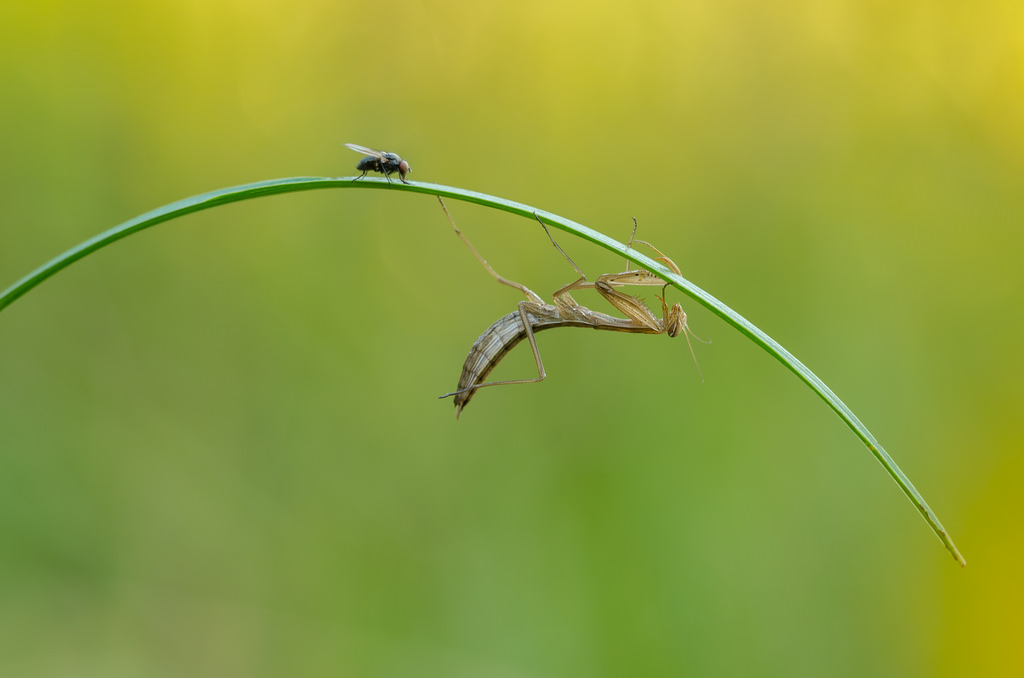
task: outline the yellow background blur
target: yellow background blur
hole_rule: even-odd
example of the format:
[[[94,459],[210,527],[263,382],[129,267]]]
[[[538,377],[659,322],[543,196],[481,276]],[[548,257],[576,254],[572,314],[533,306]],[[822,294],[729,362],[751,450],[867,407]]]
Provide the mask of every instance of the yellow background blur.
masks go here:
[[[603,2],[133,1],[7,0],[0,9],[0,288],[98,232],[162,204],[216,188],[285,176],[349,176],[359,158],[344,141],[399,152],[412,163],[412,179],[454,185],[533,204],[625,240],[636,215],[640,233],[676,260],[685,276],[749,317],[816,371],[862,418],[930,501],[970,563],[959,569],[881,468],[822,402],[766,354],[687,299],[704,383],[681,340],[568,330],[539,335],[548,381],[480,391],[457,423],[448,392],[475,337],[520,299],[494,283],[453,235],[433,197],[373,190],[318,191],[244,202],[172,222],[115,244],[64,271],[0,313],[0,676],[897,676],[1020,675],[1024,670],[1022,305],[1024,300],[1024,5],[1008,2]],[[457,202],[452,215],[498,271],[546,295],[575,276],[532,223]],[[621,259],[563,234],[560,243],[591,276],[622,269]],[[494,377],[531,377],[532,357],[521,345]]]

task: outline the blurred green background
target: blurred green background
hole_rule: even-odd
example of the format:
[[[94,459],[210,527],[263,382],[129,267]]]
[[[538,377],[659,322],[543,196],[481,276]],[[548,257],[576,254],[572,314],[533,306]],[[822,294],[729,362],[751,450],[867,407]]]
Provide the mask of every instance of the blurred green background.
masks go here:
[[[747,316],[813,368],[867,424],[932,504],[970,563],[961,570],[854,435],[795,377],[720,321],[684,298],[705,380],[701,384],[684,343],[657,337],[565,330],[539,335],[548,381],[481,391],[457,423],[448,392],[475,337],[520,299],[492,281],[454,236],[433,197],[373,190],[317,191],[234,204],[156,227],[76,264],[0,313],[0,676],[897,676],[1010,675],[1024,673],[1021,571],[1024,251],[1024,8],[1016,2],[513,2],[89,2],[12,0],[0,7],[0,288],[82,240],[149,209],[211,189],[282,176],[349,176],[359,158],[344,141],[399,152],[413,164],[412,179],[465,187],[536,205],[625,240],[632,224],[680,265],[685,276]],[[533,223],[457,202],[452,215],[498,271],[546,295],[575,276]],[[561,244],[590,275],[621,270],[622,260],[563,234]],[[520,346],[494,377],[531,377],[532,356]]]

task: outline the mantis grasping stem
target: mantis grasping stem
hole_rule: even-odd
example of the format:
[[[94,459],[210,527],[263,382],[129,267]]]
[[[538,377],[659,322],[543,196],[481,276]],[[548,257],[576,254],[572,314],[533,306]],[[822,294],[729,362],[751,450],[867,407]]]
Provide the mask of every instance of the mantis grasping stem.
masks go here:
[[[458,416],[479,388],[498,385],[538,382],[547,378],[534,336],[536,332],[557,327],[589,327],[593,329],[642,334],[667,334],[672,338],[684,333],[689,344],[690,333],[681,305],[676,303],[670,309],[664,299],[665,281],[647,270],[629,270],[619,273],[602,275],[592,283],[556,242],[539,216],[535,216],[554,246],[569,262],[580,276],[577,280],[558,289],[553,295],[553,304],[548,304],[526,286],[500,276],[477,251],[459,229],[439,196],[439,200],[455,232],[485,268],[499,283],[516,288],[526,296],[526,300],[519,302],[517,311],[508,314],[491,325],[475,342],[464,364],[457,390],[440,397],[453,397]],[[524,338],[529,341],[536,361],[538,376],[534,378],[485,382],[485,378],[508,353]],[[623,293],[614,288],[624,286],[661,286],[662,318],[657,318],[640,299]],[[594,289],[626,317],[622,318],[594,311],[578,303],[571,295],[571,290]],[[645,241],[637,241],[655,251],[671,270],[679,273],[678,267],[658,250]]]

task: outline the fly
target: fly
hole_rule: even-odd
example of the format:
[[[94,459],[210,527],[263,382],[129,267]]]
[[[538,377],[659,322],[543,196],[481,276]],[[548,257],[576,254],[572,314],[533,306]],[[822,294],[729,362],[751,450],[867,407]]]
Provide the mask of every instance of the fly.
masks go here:
[[[410,164],[395,153],[378,151],[356,144],[346,143],[345,146],[357,152],[366,155],[359,162],[355,168],[363,173],[357,180],[366,176],[369,171],[383,173],[390,184],[390,174],[397,172],[402,182],[408,184],[405,177],[411,170]]]

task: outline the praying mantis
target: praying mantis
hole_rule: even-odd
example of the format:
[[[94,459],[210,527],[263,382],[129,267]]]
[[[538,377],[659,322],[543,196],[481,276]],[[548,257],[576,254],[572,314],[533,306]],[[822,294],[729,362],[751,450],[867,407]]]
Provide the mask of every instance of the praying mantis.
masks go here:
[[[442,199],[438,196],[442,207],[455,232],[477,259],[497,282],[520,290],[527,299],[518,303],[518,310],[504,316],[490,326],[475,342],[464,364],[457,389],[439,398],[454,397],[457,419],[478,389],[491,386],[540,382],[547,377],[534,336],[536,332],[559,327],[588,327],[599,330],[645,334],[666,334],[671,338],[684,334],[696,365],[686,314],[678,302],[669,308],[665,300],[666,282],[652,272],[640,269],[602,275],[590,282],[583,272],[560,247],[538,215],[534,215],[555,247],[577,272],[580,278],[554,291],[551,305],[524,285],[501,277],[477,251],[456,225]],[[523,339],[529,340],[539,375],[534,378],[484,382],[487,376],[508,353]],[[643,301],[614,289],[623,286],[662,286],[662,295],[658,296],[663,312],[663,318],[656,317]],[[571,291],[593,289],[626,317],[618,317],[592,310],[578,303],[571,295]],[[658,259],[679,275],[679,269],[674,262],[647,241],[635,240],[658,254]],[[634,218],[633,237],[629,240],[632,247],[637,226]]]

